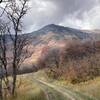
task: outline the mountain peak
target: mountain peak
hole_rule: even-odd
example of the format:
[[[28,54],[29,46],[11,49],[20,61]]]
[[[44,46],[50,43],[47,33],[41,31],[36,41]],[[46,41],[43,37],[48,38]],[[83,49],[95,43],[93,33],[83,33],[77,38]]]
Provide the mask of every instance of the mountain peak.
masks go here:
[[[66,30],[67,30],[71,29],[66,27],[66,28],[64,26],[60,26],[55,24],[50,24],[46,26],[45,26],[39,30],[39,31],[47,33],[49,32],[58,33],[66,33]]]
[[[44,28],[56,28],[61,26],[54,24],[50,24],[43,27]]]
[[[58,25],[52,24],[48,24],[50,25],[45,26],[39,30],[34,32],[35,35],[39,34],[37,35],[42,34],[40,35],[45,34],[46,34],[50,32],[61,35],[74,36],[79,37],[77,38],[83,39],[88,37],[88,33],[84,32],[80,30],[71,28]]]
[[[50,24],[46,26],[50,27],[53,26],[58,26],[54,24]]]

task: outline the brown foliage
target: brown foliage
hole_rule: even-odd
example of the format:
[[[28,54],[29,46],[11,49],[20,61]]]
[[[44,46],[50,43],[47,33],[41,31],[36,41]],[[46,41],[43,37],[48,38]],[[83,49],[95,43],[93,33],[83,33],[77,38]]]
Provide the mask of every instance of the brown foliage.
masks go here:
[[[47,52],[50,51],[50,47],[44,54],[44,57],[41,58],[43,58],[42,61],[41,65],[42,65],[48,68],[48,70],[46,72],[49,76],[55,79],[64,78],[62,79],[68,80],[72,83],[74,84],[77,83],[89,80],[89,79],[93,79],[95,77],[100,76],[100,54],[98,42],[93,42],[89,41],[91,42],[77,42],[71,43],[68,47],[68,45],[60,50],[60,48],[58,51],[54,52],[53,51],[51,52]],[[59,67],[56,67],[56,65],[57,63]]]

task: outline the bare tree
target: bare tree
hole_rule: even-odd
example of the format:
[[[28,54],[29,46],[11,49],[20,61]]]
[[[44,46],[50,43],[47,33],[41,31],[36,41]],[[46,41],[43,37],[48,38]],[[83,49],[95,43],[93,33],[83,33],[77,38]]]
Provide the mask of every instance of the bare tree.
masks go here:
[[[9,19],[10,20],[13,27],[13,32],[14,30],[13,36],[13,38],[11,34],[12,44],[13,42],[13,49],[12,47],[13,51],[13,62],[12,60],[13,71],[12,75],[13,79],[13,84],[12,93],[14,96],[16,86],[17,72],[17,71],[20,66],[20,65],[26,57],[25,56],[23,60],[23,53],[25,52],[25,48],[27,47],[25,47],[27,43],[26,42],[26,38],[20,36],[19,33],[21,33],[22,29],[21,31],[22,27],[22,19],[26,13],[28,9],[27,4],[28,0],[18,0],[20,1],[14,0],[13,2],[12,0],[9,6],[7,11],[7,15]]]
[[[55,67],[58,68],[60,67],[60,62],[59,49],[58,48],[54,48],[49,51],[48,52],[48,57],[47,58],[48,62],[52,63],[52,65],[53,63]]]
[[[15,93],[16,86],[16,82],[18,70],[20,67],[23,61],[28,57],[29,57],[30,53],[28,53],[28,45],[26,45],[30,42],[26,39],[28,38],[24,35],[21,35],[22,29],[22,20],[24,16],[27,12],[28,8],[28,1],[30,0],[11,0],[7,6],[7,9],[4,8],[4,12],[9,21],[9,23],[11,27],[6,26],[8,27],[2,31],[7,31],[9,34],[10,38],[12,42],[11,41],[11,46],[12,58],[11,56],[12,62],[11,60],[12,66],[12,77],[13,81],[12,86],[12,95],[16,94]],[[5,39],[6,37],[4,36],[7,36],[3,34],[3,36],[1,33],[1,38],[2,36],[0,43],[1,41],[1,46],[0,44],[2,52],[0,59],[3,64],[5,69],[5,74],[6,72],[5,76],[7,77],[8,75],[7,70],[7,66],[9,66],[8,62],[7,64],[7,59],[8,59],[6,55],[7,50],[6,46],[7,47]]]
[[[3,98],[2,87],[2,66],[0,62],[0,100],[4,99]]]
[[[2,0],[0,0],[0,3],[2,3]]]
[[[0,80],[1,78],[0,82],[0,86],[1,90],[0,88],[1,92],[0,90],[1,94],[0,92],[1,96],[1,99],[3,97],[2,94],[3,94],[2,91],[3,87],[2,86],[2,82],[4,82],[7,89],[9,90],[8,84],[9,82],[7,68],[7,59],[6,52],[7,54],[6,42],[6,38],[7,28],[7,24],[0,20]]]
[[[10,0],[0,0],[0,4],[1,3],[12,1]]]
[[[38,61],[38,63],[37,63],[39,68],[41,69],[42,68],[49,68],[50,70],[50,72],[54,72],[55,74],[55,70],[58,69],[59,69],[60,65],[60,53],[58,48],[47,48],[49,49],[45,50],[44,54],[43,52],[42,54]]]

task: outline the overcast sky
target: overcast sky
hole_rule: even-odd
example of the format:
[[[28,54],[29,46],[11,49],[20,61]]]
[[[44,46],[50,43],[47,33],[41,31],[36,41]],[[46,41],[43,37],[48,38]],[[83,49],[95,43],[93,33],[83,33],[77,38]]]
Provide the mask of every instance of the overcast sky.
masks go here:
[[[62,25],[68,27],[76,28],[81,29],[99,29],[100,27],[100,0],[30,0],[30,6],[31,8],[28,13],[24,19],[24,24],[26,28],[27,32],[30,32],[38,29],[46,25],[51,24],[55,24]]]

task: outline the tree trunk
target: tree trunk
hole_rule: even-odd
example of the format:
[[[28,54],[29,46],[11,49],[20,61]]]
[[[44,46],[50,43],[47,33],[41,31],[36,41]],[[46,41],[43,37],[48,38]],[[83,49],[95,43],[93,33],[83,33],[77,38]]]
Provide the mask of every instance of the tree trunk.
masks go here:
[[[15,96],[16,84],[16,75],[14,75],[13,78],[13,86],[12,91],[12,95]]]
[[[13,82],[12,86],[13,84],[12,89],[12,95],[15,96],[16,84],[17,75],[16,70],[16,65],[14,63],[13,72]]]
[[[0,80],[0,100],[3,100],[3,96],[2,89],[2,77]]]

